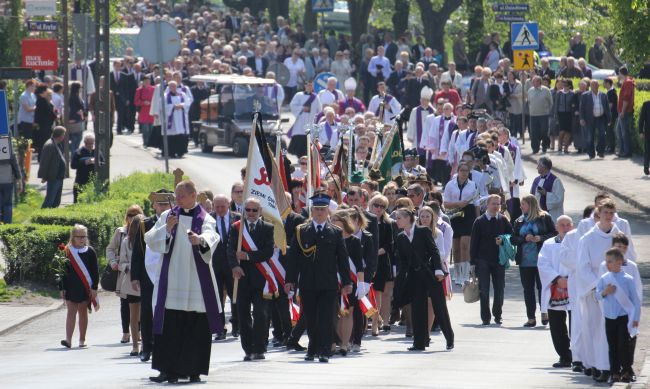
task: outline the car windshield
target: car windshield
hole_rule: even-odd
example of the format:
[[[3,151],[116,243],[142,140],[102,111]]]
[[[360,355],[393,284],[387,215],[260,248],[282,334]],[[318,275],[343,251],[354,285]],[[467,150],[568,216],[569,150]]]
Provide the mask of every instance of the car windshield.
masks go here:
[[[250,119],[253,112],[260,111],[263,119],[274,119],[278,118],[277,88],[280,86],[247,85],[238,85],[234,87],[235,119]]]

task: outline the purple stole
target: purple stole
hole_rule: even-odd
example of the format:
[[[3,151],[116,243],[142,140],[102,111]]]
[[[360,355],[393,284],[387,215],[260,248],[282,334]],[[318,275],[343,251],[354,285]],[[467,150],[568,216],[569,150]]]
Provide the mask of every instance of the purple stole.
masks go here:
[[[192,246],[193,255],[202,292],[211,334],[220,333],[223,328],[223,324],[221,320],[210,268],[202,259],[198,246]],[[156,305],[154,310],[153,327],[154,334],[159,335],[163,333],[164,319],[169,274],[169,266],[174,246],[178,224],[172,230],[169,250],[163,257],[163,261],[160,274]],[[192,210],[193,214],[191,230],[197,235],[201,233],[203,223],[207,215],[204,209],[198,205]],[[181,211],[180,207],[176,206],[169,213],[169,215],[179,215]]]
[[[173,118],[174,113],[175,113],[173,109],[170,113],[168,120],[167,127],[168,130],[172,128]],[[187,128],[185,118],[185,108],[182,109],[183,121],[183,125],[184,133],[187,133]],[[167,104],[172,104],[172,96],[170,91],[167,95]],[[180,98],[183,105],[185,101],[184,96],[182,93],[178,95]]]
[[[390,109],[389,103],[391,102],[393,97],[391,95],[387,94],[386,93],[384,101],[385,103],[384,108],[385,110],[388,109],[388,112],[392,112]],[[380,107],[379,105],[375,113],[375,116],[379,117],[379,113]]]
[[[350,107],[352,107],[355,111],[355,113],[359,113],[361,110],[361,104],[359,100],[355,98],[349,99],[349,98],[343,101],[343,105],[344,109]]]
[[[557,177],[553,175],[553,174],[549,172],[542,186],[547,192],[552,192],[553,184]],[[540,181],[542,177],[538,175],[534,180],[529,194],[535,195]],[[548,211],[546,200],[546,195],[540,195],[540,205],[543,210]]]
[[[307,100],[303,105],[303,107],[307,107],[311,108],[311,106],[313,102],[317,96],[314,92],[312,92]],[[293,131],[295,125],[295,121],[294,123],[286,135],[290,138],[292,137]],[[298,115],[298,116],[303,115],[301,114],[305,111],[301,111]],[[275,86],[277,87],[277,83]]]
[[[333,133],[333,131],[329,123],[330,122],[325,121],[324,127],[326,136],[327,136],[327,142],[330,143],[330,140]]]
[[[83,73],[83,68],[75,66],[71,69],[71,80],[73,81],[77,81],[77,71],[80,70],[82,71],[82,75]]]
[[[338,103],[338,99],[339,97],[337,92],[336,89],[333,91],[329,91],[328,89],[328,93],[329,92],[333,95],[334,99],[334,101]]]
[[[440,121],[438,137],[438,140],[440,143],[442,139],[444,134],[445,128],[444,123],[445,125],[445,119],[443,116],[442,119]],[[451,126],[455,124],[455,121],[453,116],[452,116],[449,121],[449,128],[451,128]],[[441,146],[441,144],[439,144],[439,149]]]
[[[425,156],[425,149],[420,147],[421,138],[422,134],[422,112],[423,110],[421,106],[416,107],[416,144],[418,145],[417,150],[419,156]],[[430,106],[425,109],[429,114],[433,114],[433,110],[431,106]]]
[[[474,131],[468,130],[467,134],[466,135],[466,140],[469,139],[468,144],[468,150],[472,148],[474,146],[475,138],[477,134],[478,130]]]

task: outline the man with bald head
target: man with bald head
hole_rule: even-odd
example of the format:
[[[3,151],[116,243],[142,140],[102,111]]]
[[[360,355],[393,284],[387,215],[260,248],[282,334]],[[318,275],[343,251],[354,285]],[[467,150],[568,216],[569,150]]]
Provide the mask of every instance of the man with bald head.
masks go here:
[[[230,210],[230,199],[224,194],[217,194],[213,199],[213,207],[214,211],[211,215],[216,221],[216,229],[221,239],[212,257],[212,263],[218,287],[220,291],[226,290],[231,302],[231,317],[230,321],[232,326],[231,333],[236,339],[239,335],[239,324],[237,312],[237,305],[233,302],[234,298],[233,291],[234,282],[231,269],[228,262],[227,253],[229,241],[228,237],[233,223],[238,222],[242,216],[238,213]],[[226,338],[227,329],[224,328],[222,332],[216,335],[215,340],[222,340]],[[225,303],[225,293],[221,295],[221,301],[222,307]],[[221,313],[222,322],[225,323],[225,315],[223,311]]]
[[[568,281],[570,270],[562,265],[560,254],[562,242],[567,233],[573,229],[572,219],[566,215],[562,215],[557,218],[556,227],[558,235],[545,241],[539,253],[538,260],[538,269],[543,288],[541,302],[542,313],[548,312],[550,331],[554,347],[559,357],[559,361],[553,364],[553,368],[566,368],[571,367],[572,361],[569,334],[567,327],[567,311],[570,317],[573,305],[568,292]]]

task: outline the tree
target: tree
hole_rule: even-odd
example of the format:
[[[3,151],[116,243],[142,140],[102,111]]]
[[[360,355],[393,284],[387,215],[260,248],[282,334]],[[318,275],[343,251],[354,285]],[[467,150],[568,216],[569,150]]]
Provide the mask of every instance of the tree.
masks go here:
[[[410,0],[394,0],[394,12],[392,18],[393,28],[395,36],[398,37],[408,29],[408,22],[410,10]]]
[[[223,0],[223,4],[228,7],[233,8],[239,11],[243,11],[244,7],[249,7],[251,15],[257,15],[261,11],[265,10],[267,7],[267,0]],[[275,1],[280,1],[278,0],[272,0]]]
[[[317,14],[313,12],[312,4],[310,0],[306,0],[304,8],[303,24],[304,30],[306,35],[309,36],[312,32],[317,30]]]
[[[484,0],[466,0],[468,28],[467,32],[468,54],[469,61],[474,61],[479,50],[485,31],[485,21]]]
[[[277,28],[276,21],[278,16],[283,16],[286,20],[289,16],[289,0],[275,0],[268,2],[268,7],[270,20],[273,26]]]
[[[347,0],[351,30],[351,40],[356,45],[355,52],[360,59],[360,41],[361,35],[367,32],[368,28],[368,21],[374,0]]]
[[[612,0],[611,7],[614,24],[619,43],[623,51],[623,56],[626,62],[630,64],[633,72],[637,72],[650,57],[650,39],[648,33],[650,30],[650,0]]]
[[[431,0],[417,0],[420,9],[422,24],[424,28],[424,34],[427,45],[441,52],[445,52],[445,46],[444,42],[445,28],[446,24],[452,13],[458,9],[462,3],[462,0],[444,0],[441,6],[436,11]]]
[[[21,55],[21,41],[26,35],[25,29],[19,16],[22,8],[22,4],[21,0],[10,0],[4,6],[6,12],[10,10],[10,17],[0,17],[0,66],[19,66]]]

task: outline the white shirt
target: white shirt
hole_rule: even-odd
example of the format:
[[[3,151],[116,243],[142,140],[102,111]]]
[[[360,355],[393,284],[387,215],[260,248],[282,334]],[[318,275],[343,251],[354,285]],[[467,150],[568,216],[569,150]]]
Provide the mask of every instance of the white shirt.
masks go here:
[[[343,94],[340,90],[336,89],[330,91],[329,89],[325,89],[318,93],[318,97],[322,105],[326,105],[340,102],[344,100],[345,98]]]
[[[293,62],[292,57],[285,58],[284,64],[288,69],[290,74],[290,78],[287,84],[288,87],[296,87],[298,80],[298,74],[305,71],[305,66],[303,60],[299,57],[296,62]]]
[[[391,66],[390,62],[387,57],[383,56],[379,57],[380,56],[373,56],[370,61],[368,65],[368,71],[373,77],[377,77],[378,72],[377,65],[383,66],[381,72],[383,75],[385,81],[389,78],[391,71]]]
[[[596,118],[602,116],[604,113],[604,109],[601,103],[601,99],[599,97],[599,93],[595,94],[592,92],[590,92],[593,102],[593,116]]]
[[[473,200],[472,202],[475,206],[479,206],[480,202],[480,196],[478,186],[472,180],[468,179],[462,187],[459,186],[457,178],[452,178],[445,186],[443,194],[443,202],[457,202]]]

